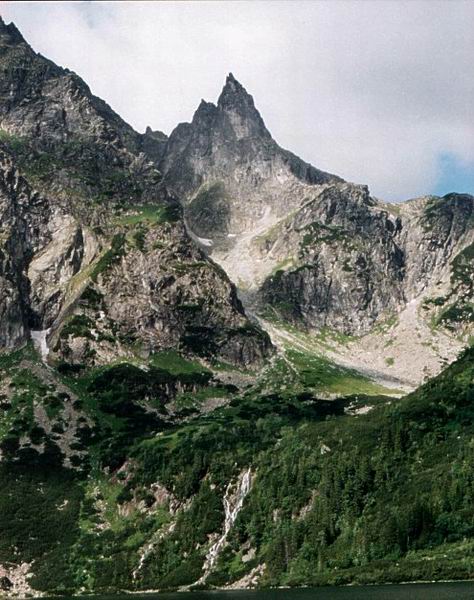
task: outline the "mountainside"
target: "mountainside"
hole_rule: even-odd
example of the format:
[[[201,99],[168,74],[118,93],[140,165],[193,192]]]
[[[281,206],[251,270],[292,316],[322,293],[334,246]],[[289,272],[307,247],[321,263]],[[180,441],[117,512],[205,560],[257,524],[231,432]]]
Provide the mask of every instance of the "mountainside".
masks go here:
[[[266,128],[252,98],[230,73],[217,105],[202,101],[191,122],[179,125],[169,137],[160,166],[166,183],[181,197],[189,232],[207,253],[222,266],[239,289],[240,296],[249,311],[259,317],[263,326],[275,333],[274,340],[281,347],[281,330],[275,332],[276,320],[315,334],[323,331],[352,343],[349,350],[340,345],[335,350],[335,358],[342,364],[364,370],[368,367],[360,362],[351,362],[347,356],[361,353],[362,348],[377,346],[378,360],[370,357],[373,376],[389,383],[393,380],[400,388],[411,389],[429,375],[435,375],[445,363],[453,360],[472,332],[474,319],[472,299],[472,245],[474,241],[474,198],[466,194],[449,194],[443,198],[427,197],[398,204],[387,204],[371,197],[367,187],[353,184],[313,168],[278,146]],[[390,338],[372,335],[368,344],[364,337],[391,322]],[[420,333],[418,343],[404,347],[409,328]],[[388,341],[397,348],[396,358],[382,349]],[[411,368],[412,354],[418,355],[417,363]]]
[[[250,391],[207,415],[177,423],[169,421],[169,397],[179,385],[183,418],[186,398],[196,397],[211,375],[188,363],[180,363],[181,371],[164,379],[162,370],[118,366],[84,376],[47,376],[35,355],[20,354],[2,358],[2,431],[10,430],[1,443],[0,582],[7,594],[94,592],[224,586],[307,585],[471,578],[474,558],[472,454],[474,383],[474,356],[471,348],[442,374],[406,398],[391,401],[385,397],[353,396],[330,401],[319,400],[307,393],[266,395]]]
[[[2,294],[1,299],[2,331],[0,346],[14,350],[30,338],[32,332],[51,347],[51,357],[75,364],[105,363],[119,356],[143,359],[160,350],[178,347],[208,357],[217,356],[234,364],[257,364],[271,349],[267,337],[246,319],[234,288],[223,271],[205,257],[184,230],[179,204],[168,192],[152,159],[141,150],[160,142],[149,132],[141,137],[102,101],[92,95],[81,78],[34,53],[13,25],[0,25],[0,54],[0,110],[2,177],[0,208],[2,216]]]
[[[243,233],[258,219],[284,215],[287,208],[296,207],[300,203],[305,184],[319,184],[341,181],[338,177],[320,171],[279,147],[272,138],[255,106],[252,98],[230,73],[216,105],[202,101],[190,124],[181,124],[172,132],[166,145],[160,167],[166,182],[184,202],[190,227],[200,238],[216,238],[224,244],[229,234]],[[288,205],[280,205],[283,194]]]
[[[471,578],[474,566],[472,452],[474,386],[473,323],[474,239],[473,196],[454,193],[390,205],[372,197],[367,187],[318,170],[276,144],[246,90],[229,74],[217,105],[202,101],[191,123],[178,125],[169,137],[153,129],[138,134],[88,88],[79,76],[35,53],[15,27],[0,20],[0,489],[0,595],[17,596],[148,590],[324,584]]]

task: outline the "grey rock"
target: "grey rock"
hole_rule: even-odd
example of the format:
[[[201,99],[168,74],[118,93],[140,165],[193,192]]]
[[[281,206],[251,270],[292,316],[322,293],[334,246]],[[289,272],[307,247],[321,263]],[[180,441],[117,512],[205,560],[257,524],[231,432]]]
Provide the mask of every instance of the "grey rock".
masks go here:
[[[241,296],[252,311],[265,311],[269,306],[283,318],[308,329],[330,328],[349,335],[365,335],[380,321],[397,314],[415,297],[446,294],[447,306],[461,301],[465,315],[472,314],[472,292],[451,282],[453,262],[473,241],[473,197],[453,193],[442,198],[427,197],[391,206],[372,197],[367,187],[353,184],[314,168],[280,148],[270,135],[251,97],[230,74],[216,105],[202,101],[191,123],[180,124],[170,136],[160,165],[166,182],[180,197],[184,205],[188,228],[203,249],[220,264],[239,287]],[[428,311],[427,318],[437,320],[441,318]]]
[[[244,231],[256,219],[261,217],[267,209],[281,217],[289,208],[299,206],[300,196],[292,192],[296,184],[321,184],[343,180],[337,177],[316,169],[282,148],[273,140],[254,104],[253,99],[230,73],[217,104],[202,101],[191,122],[180,124],[170,135],[160,167],[166,183],[184,203],[186,215],[191,229],[203,238],[225,238],[229,232],[238,233]],[[286,205],[282,207],[282,198],[286,199]],[[216,221],[211,217],[216,213]]]
[[[72,306],[68,306],[55,325],[51,343],[54,358],[82,364],[101,364],[119,356],[131,357],[134,353],[145,359],[155,352],[166,349],[179,349],[184,352],[210,358],[217,356],[233,364],[254,365],[261,363],[270,350],[270,341],[258,328],[249,324],[233,286],[219,267],[206,258],[202,251],[190,242],[182,222],[178,221],[147,230],[139,249],[125,237],[115,259],[109,267],[87,282],[89,286],[81,288]],[[80,328],[70,327],[70,323],[83,323]]]
[[[269,238],[260,242],[260,252],[276,254],[283,263],[288,258],[291,247],[291,266],[277,271],[265,280],[259,293],[259,300],[263,305],[269,304],[290,320],[311,328],[329,327],[346,334],[364,335],[382,318],[396,314],[409,302],[421,294],[429,294],[439,281],[450,281],[452,259],[472,242],[474,235],[472,223],[474,200],[471,196],[452,194],[440,199],[431,198],[400,205],[398,215],[391,214],[369,196],[367,189],[347,184],[327,188],[314,201],[307,204]]]
[[[32,329],[49,343],[48,359],[98,365],[119,357],[146,356],[162,348],[181,347],[185,352],[223,359],[236,364],[258,364],[272,351],[268,336],[248,321],[231,282],[223,271],[201,252],[185,230],[179,203],[163,184],[156,165],[167,142],[166,135],[149,130],[139,135],[102,100],[92,95],[87,85],[77,75],[58,66],[33,51],[15,27],[0,21],[0,182],[1,248],[0,279],[0,348],[15,349],[29,340]],[[154,220],[147,215],[165,215]]]

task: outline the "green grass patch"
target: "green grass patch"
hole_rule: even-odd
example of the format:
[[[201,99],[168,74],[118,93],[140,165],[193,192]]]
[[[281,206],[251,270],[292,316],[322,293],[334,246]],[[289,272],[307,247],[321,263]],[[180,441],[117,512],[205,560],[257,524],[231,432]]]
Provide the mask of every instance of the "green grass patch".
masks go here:
[[[119,225],[132,225],[130,226],[141,224],[156,225],[175,222],[179,219],[179,213],[178,209],[172,206],[162,205],[142,205],[140,206],[134,206],[126,209],[126,213],[116,218],[116,223]]]
[[[165,370],[175,375],[184,374],[210,374],[209,370],[198,362],[184,357],[174,350],[166,350],[150,355],[150,363],[154,366]]]
[[[125,254],[125,238],[123,234],[119,233],[114,236],[111,243],[111,247],[104,253],[94,265],[90,273],[91,280],[95,282],[100,274],[105,272]]]
[[[299,381],[304,388],[312,389],[316,392],[323,391],[342,396],[354,394],[381,395],[385,393],[392,394],[397,392],[372,381],[354,370],[345,368],[337,365],[320,356],[313,355],[293,349],[286,351],[286,356],[298,373],[297,381]]]
[[[61,330],[61,338],[66,338],[70,336],[75,337],[81,337],[90,339],[94,339],[94,338],[91,332],[94,327],[94,323],[90,318],[85,315],[73,315],[66,323]]]

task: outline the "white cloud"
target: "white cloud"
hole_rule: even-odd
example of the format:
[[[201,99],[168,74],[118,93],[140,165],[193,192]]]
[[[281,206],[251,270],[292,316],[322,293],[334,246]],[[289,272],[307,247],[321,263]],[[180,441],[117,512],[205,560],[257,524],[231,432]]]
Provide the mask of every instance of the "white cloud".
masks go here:
[[[202,97],[215,102],[228,72],[232,71],[255,99],[265,121],[277,141],[316,166],[341,175],[347,179],[368,184],[375,195],[389,199],[399,199],[431,192],[437,182],[440,154],[452,154],[465,164],[474,164],[474,3],[469,1],[339,1],[309,2],[294,0],[290,2],[215,2],[29,3],[11,2],[2,4],[2,17],[14,21],[34,48],[61,65],[74,70],[127,121],[140,131],[148,125],[169,133],[179,121],[190,120]]]

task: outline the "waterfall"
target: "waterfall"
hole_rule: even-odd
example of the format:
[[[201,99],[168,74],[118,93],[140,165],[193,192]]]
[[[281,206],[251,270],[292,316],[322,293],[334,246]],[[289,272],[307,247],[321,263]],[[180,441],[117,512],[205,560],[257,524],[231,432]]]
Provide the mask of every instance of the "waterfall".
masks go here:
[[[204,573],[200,579],[192,585],[203,584],[216,563],[220,553],[226,543],[228,534],[233,526],[242,507],[245,498],[249,492],[252,484],[251,468],[249,467],[240,473],[235,483],[229,482],[223,500],[225,515],[224,525],[222,533],[216,541],[209,549],[203,567]]]
[[[136,568],[132,572],[132,578],[135,582],[146,561],[149,556],[153,551],[159,542],[163,539],[173,531],[177,523],[173,522],[168,525],[164,527],[157,532],[153,535],[151,540],[143,547],[139,558],[139,562]]]
[[[47,336],[51,330],[49,328],[44,330],[31,330],[30,333],[31,338],[36,349],[40,352],[43,362],[45,362],[49,353],[49,348],[47,342]]]

